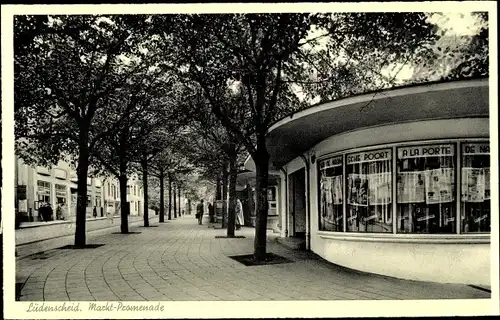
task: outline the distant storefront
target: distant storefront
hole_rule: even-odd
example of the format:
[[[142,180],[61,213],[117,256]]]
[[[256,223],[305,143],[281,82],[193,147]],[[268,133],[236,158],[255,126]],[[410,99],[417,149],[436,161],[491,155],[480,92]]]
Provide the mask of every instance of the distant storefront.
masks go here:
[[[53,218],[57,220],[65,219],[74,219],[76,215],[78,191],[77,186],[78,179],[76,171],[72,169],[68,163],[61,161],[52,168],[37,166],[29,166],[16,156],[16,208],[20,221],[40,221],[39,207],[49,203],[53,210]],[[118,183],[115,179],[107,179],[107,185],[99,178],[87,178],[87,185],[86,212],[88,218],[93,217],[93,209],[96,208],[97,216],[103,216],[109,209],[114,213],[119,212],[120,206]],[[131,187],[134,193],[130,195],[134,210],[131,211],[133,215],[142,214],[143,193],[137,183],[137,177],[132,177],[131,182]]]

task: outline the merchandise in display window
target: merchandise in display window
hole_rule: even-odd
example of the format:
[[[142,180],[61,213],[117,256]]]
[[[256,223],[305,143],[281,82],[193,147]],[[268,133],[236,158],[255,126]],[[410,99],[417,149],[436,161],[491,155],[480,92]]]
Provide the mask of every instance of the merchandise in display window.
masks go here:
[[[455,168],[455,146],[451,144],[443,144],[441,145],[432,145],[403,147],[397,148],[397,232],[406,233],[456,233],[456,229]]]
[[[491,229],[490,220],[490,150],[489,143],[463,143],[461,147],[462,151],[461,164],[461,232],[467,233],[470,232],[490,232]]]
[[[391,149],[383,149],[350,154],[346,156],[347,172],[347,231],[362,232],[392,232],[392,153]]]
[[[319,230],[326,231],[343,231],[343,175],[342,156],[337,156],[319,162],[320,200],[320,209]]]

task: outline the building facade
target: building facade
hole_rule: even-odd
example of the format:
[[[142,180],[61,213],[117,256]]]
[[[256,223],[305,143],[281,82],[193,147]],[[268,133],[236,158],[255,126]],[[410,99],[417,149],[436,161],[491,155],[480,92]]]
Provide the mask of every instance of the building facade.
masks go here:
[[[255,168],[254,167],[248,172],[243,172],[238,174],[236,183],[237,197],[242,202],[244,215],[245,225],[255,227],[256,223],[256,194],[255,189],[256,183]],[[268,209],[267,228],[277,232],[281,231],[280,207],[279,209],[278,192],[280,183],[279,176],[276,172],[271,172],[268,181],[267,195],[268,205]],[[253,165],[249,157],[246,162],[246,166],[250,166]]]
[[[67,162],[61,161],[56,166],[49,168],[39,166],[33,167],[26,164],[16,156],[16,207],[22,221],[40,221],[39,212],[40,205],[44,203],[50,204],[54,212],[53,218],[57,220],[70,220],[75,219],[77,198],[77,173]],[[93,178],[88,177],[87,182],[87,205],[86,209],[88,218],[93,217],[94,207],[98,217],[106,216],[109,211],[118,216],[121,204],[118,179],[105,177]],[[131,192],[127,199],[131,206],[130,215],[142,215],[143,193],[136,174],[128,181],[128,188]],[[61,215],[56,215],[57,207],[61,207]]]
[[[488,79],[429,84],[407,87],[353,97],[316,106],[297,113],[274,124],[268,131],[267,140],[273,170],[280,170],[279,198],[282,236],[303,239],[306,247],[331,262],[358,270],[406,279],[445,282],[490,285],[490,237],[492,212],[491,179],[497,169],[490,165],[489,98]]]

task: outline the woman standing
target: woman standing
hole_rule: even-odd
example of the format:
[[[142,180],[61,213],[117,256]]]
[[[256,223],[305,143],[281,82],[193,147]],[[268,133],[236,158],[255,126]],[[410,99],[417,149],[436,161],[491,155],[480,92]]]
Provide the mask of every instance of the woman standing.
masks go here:
[[[244,221],[243,208],[242,204],[239,198],[236,201],[236,229],[238,230],[244,225]]]

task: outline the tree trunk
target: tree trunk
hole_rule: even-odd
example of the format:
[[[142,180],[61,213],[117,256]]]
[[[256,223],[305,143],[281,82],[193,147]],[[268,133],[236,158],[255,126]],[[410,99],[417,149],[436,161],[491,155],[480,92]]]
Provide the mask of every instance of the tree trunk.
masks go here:
[[[178,186],[178,208],[179,218],[182,214],[181,199],[181,194],[182,192],[180,186]]]
[[[160,211],[159,222],[163,223],[164,221],[164,216],[165,212],[164,205],[164,173],[162,169],[160,169],[160,173],[159,177],[160,181]]]
[[[177,206],[176,189],[176,184],[174,184],[173,187],[173,205],[174,219],[178,218],[177,217]]]
[[[168,216],[168,220],[171,220],[172,218],[172,185],[172,181],[171,176],[172,175],[168,174],[169,182],[169,203]]]
[[[231,150],[229,168],[229,201],[228,216],[227,237],[234,237],[235,233],[236,206],[236,189],[237,167],[237,156],[236,152],[232,146],[233,149]]]
[[[191,199],[188,199],[188,207],[187,214],[190,215],[191,215]]]
[[[217,204],[219,200],[223,200],[222,199],[221,191],[222,193],[221,179],[222,179],[220,174],[218,174],[216,180],[216,187],[215,200],[213,204],[214,208],[213,207],[214,213],[214,221],[216,221],[216,217],[218,212],[217,208]]]
[[[120,174],[119,179],[120,189],[121,211],[121,233],[129,233],[128,226],[128,217],[130,210],[129,204],[127,201],[127,181],[128,179],[126,173],[126,164],[121,164]]]
[[[269,156],[265,142],[265,134],[259,134],[257,138],[257,142],[256,159],[254,159],[256,167],[256,198],[257,202],[256,207],[256,227],[254,243],[254,259],[258,261],[263,261],[266,257],[266,245],[267,227],[268,205],[267,197],[268,177]]]
[[[90,153],[88,145],[88,130],[80,130],[79,152],[77,172],[78,180],[77,185],[78,189],[77,200],[76,225],[75,232],[75,239],[74,246],[78,248],[83,248],[86,244],[86,217],[87,195],[87,179],[89,163],[89,155]]]
[[[217,176],[216,187],[216,195],[215,200],[219,200],[223,199],[221,197],[221,176],[219,176],[221,175]]]
[[[226,227],[227,207],[228,207],[227,203],[228,189],[228,167],[227,162],[224,166],[222,178],[222,228]]]
[[[144,227],[149,227],[149,222],[148,201],[148,174],[147,159],[147,155],[144,155],[142,166],[143,176],[143,196],[144,210],[143,214],[144,220]]]

